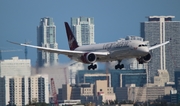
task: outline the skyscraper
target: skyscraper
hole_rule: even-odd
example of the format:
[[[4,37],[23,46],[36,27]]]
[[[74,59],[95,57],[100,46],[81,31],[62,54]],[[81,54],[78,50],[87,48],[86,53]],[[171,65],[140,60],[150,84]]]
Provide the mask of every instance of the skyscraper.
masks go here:
[[[165,46],[163,46],[152,51],[152,60],[148,63],[148,67],[150,74],[151,78],[154,76],[158,69],[163,70],[168,70],[170,77],[170,81],[173,81],[174,79],[174,71],[177,66],[180,66],[180,48],[179,50],[180,44],[179,42],[180,38],[180,21],[172,21],[172,18],[175,18],[175,16],[148,16],[148,21],[146,22],[142,22],[141,25],[141,37],[145,38],[144,39],[144,40],[149,41],[150,46],[168,41],[170,40],[170,43]]]
[[[51,48],[57,49],[58,48],[58,44],[56,42],[56,26],[55,26],[52,18],[46,17],[45,18],[41,18],[40,24],[37,28],[37,45],[39,46]],[[58,62],[58,54],[56,53],[50,53],[37,50],[37,62],[38,66],[42,67],[43,66],[49,66],[56,65]]]
[[[96,43],[94,41],[94,18],[90,17],[85,17],[73,18],[75,17],[71,18],[72,31],[74,34],[78,43],[80,46],[83,45],[88,45]]]
[[[178,94],[177,98],[178,96],[178,100],[177,100],[179,104],[180,102],[180,82],[179,84],[180,80],[180,68],[176,68],[178,69],[175,69],[174,76],[174,81],[175,79],[174,83],[175,81],[175,87],[177,91],[177,96]]]

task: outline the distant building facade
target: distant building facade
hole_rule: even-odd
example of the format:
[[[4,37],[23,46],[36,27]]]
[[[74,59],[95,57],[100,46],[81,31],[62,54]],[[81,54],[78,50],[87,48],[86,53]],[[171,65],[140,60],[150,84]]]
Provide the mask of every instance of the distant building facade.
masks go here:
[[[33,101],[39,102],[44,103],[42,102],[49,103],[49,98],[48,81],[48,76],[46,75],[37,75],[35,76],[29,76],[31,77],[25,76],[8,76],[0,77],[0,85],[1,83],[0,92],[1,97],[0,104],[2,106],[4,106],[9,104],[13,105],[14,104],[17,106],[24,106],[28,104]]]
[[[177,102],[180,103],[180,68],[177,68],[174,73],[175,79],[174,78],[175,82],[175,87],[177,91]]]
[[[84,83],[72,85],[66,84],[63,85],[61,89],[59,89],[59,94],[58,92],[59,100],[79,100],[79,98],[82,102],[83,103],[87,103],[92,102],[97,104],[95,105],[101,105],[103,100],[104,103],[107,100],[114,100],[116,99],[115,96],[114,92],[112,87],[108,87],[107,84],[107,80],[97,80],[94,84]]]
[[[46,18],[41,18],[40,24],[41,25],[37,26],[37,46],[39,46],[51,48],[58,49],[58,44],[56,42],[56,27],[53,21],[53,18],[45,17]],[[58,54],[56,53],[51,53],[37,50],[37,64],[39,67],[48,66],[57,65],[58,63]]]
[[[152,56],[152,58],[150,62],[148,64],[148,68],[150,73],[150,77],[153,78],[157,70],[168,70],[170,77],[170,81],[173,81],[174,79],[174,71],[176,67],[180,66],[180,48],[179,50],[180,43],[178,43],[180,39],[180,21],[172,21],[173,18],[175,18],[175,16],[148,16],[148,21],[146,22],[142,22],[141,25],[141,37],[143,37],[145,41],[149,41],[149,44],[150,46],[168,41],[170,40],[170,43],[165,46],[163,46],[154,50],[151,52]]]
[[[177,90],[173,89],[170,91],[170,102],[175,104],[178,103],[178,97]]]
[[[0,61],[0,75],[1,77],[6,76],[30,76],[31,74],[31,63],[30,59],[20,59],[17,57],[12,57],[12,59],[9,59]]]
[[[72,31],[75,36],[77,41],[80,46],[83,45],[88,45],[93,44],[95,43],[94,38],[94,18],[90,17],[81,17],[77,18],[73,17],[71,19],[71,25]]]
[[[122,71],[116,70],[108,70],[108,74],[107,75],[105,70],[88,71],[90,70],[81,70],[77,72],[76,77],[76,81],[77,85],[79,83],[95,83],[96,80],[108,79],[109,80],[108,83],[109,83],[108,85],[109,87],[113,87],[115,92],[115,88],[118,87],[125,87],[127,83],[128,84],[134,84],[138,87],[142,87],[145,83],[146,85],[147,79],[147,74],[145,69],[141,69],[137,70],[120,70]]]
[[[175,74],[174,72],[175,80],[175,87],[177,91],[178,94],[180,94],[180,82],[179,84],[180,80],[180,69],[176,69]]]
[[[151,100],[153,101],[157,99],[162,98],[163,100],[163,96],[169,95],[170,97],[170,89],[171,91],[172,87],[167,87],[151,86],[138,87],[132,86],[129,86],[125,87],[120,87],[116,88],[116,93],[115,91],[116,97],[116,98],[119,102],[125,100],[130,100],[136,102],[140,102],[151,101]]]
[[[154,76],[154,81],[153,81],[155,85],[161,86],[165,86],[166,83],[169,82],[169,74],[167,70],[159,70],[158,69],[157,74],[158,75]]]
[[[82,81],[82,75],[81,78],[79,82],[77,81],[78,84],[80,82],[80,83],[91,83],[91,84],[95,84],[95,83],[97,80],[107,80],[108,79],[108,83],[107,83],[107,86],[109,86],[110,87],[111,86],[111,75],[110,74],[100,73],[99,74],[97,73],[97,74],[93,74],[91,73],[91,74],[88,74],[88,73],[87,74],[84,74],[84,76],[83,76],[83,81]],[[84,82],[83,82],[84,81]]]

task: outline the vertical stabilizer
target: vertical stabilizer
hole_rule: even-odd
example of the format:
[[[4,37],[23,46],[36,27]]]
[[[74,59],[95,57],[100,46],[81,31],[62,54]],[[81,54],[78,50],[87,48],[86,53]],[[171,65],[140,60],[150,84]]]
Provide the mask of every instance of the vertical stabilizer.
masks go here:
[[[78,47],[79,47],[77,42],[70,28],[68,23],[66,21],[65,24],[66,32],[67,36],[70,50],[73,50],[77,48]]]

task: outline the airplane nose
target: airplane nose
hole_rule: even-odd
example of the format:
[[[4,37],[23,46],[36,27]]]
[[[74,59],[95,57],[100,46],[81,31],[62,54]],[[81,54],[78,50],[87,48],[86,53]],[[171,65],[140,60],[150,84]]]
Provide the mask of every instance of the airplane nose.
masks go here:
[[[145,53],[149,53],[149,49],[145,47],[144,47],[137,49],[141,52]]]
[[[148,53],[149,53],[149,49],[148,48],[144,48],[143,51],[143,52]]]

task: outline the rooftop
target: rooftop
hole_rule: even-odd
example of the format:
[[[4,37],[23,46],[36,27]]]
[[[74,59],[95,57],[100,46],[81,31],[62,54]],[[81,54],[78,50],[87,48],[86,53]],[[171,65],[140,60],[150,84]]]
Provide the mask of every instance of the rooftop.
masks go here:
[[[146,18],[175,18],[175,16],[169,16],[171,15],[167,16],[146,16]]]

